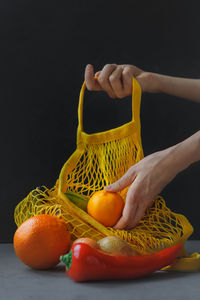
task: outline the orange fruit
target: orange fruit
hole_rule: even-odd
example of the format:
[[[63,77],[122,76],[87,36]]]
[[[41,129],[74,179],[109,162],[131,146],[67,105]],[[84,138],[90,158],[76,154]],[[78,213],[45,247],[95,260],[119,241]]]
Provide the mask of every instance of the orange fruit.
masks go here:
[[[124,206],[124,202],[122,197],[116,192],[110,192],[105,190],[101,190],[96,192],[95,192],[89,200],[88,202],[87,209],[88,214],[103,225],[111,227],[115,225],[119,219],[121,217]]]
[[[58,217],[50,215],[41,214],[30,218],[21,224],[16,231],[14,235],[13,242],[14,249],[16,254],[21,261],[25,264],[32,268],[39,269],[47,269],[52,267],[56,265],[60,262],[59,257],[69,251],[70,245],[70,233],[67,228],[67,224],[63,220]]]

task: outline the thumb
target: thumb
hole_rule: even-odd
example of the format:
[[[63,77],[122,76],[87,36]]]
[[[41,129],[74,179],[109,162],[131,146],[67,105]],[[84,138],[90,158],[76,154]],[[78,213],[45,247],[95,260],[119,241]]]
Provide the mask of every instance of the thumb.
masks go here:
[[[94,77],[94,70],[93,65],[89,64],[88,64],[85,69],[85,80],[87,89],[91,91],[98,91],[102,90],[102,89],[98,82],[96,75],[96,73]]]
[[[92,64],[87,64],[85,70],[91,74],[93,77],[94,75],[94,68]]]
[[[117,192],[122,190],[128,186],[134,181],[135,177],[134,173],[133,175],[133,170],[131,167],[120,179],[113,183],[104,187],[105,190],[108,191],[113,192]]]

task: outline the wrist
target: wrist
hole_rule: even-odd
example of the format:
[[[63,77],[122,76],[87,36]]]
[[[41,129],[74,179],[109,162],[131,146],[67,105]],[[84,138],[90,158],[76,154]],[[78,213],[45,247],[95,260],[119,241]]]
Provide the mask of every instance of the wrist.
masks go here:
[[[188,159],[186,161],[186,156],[184,144],[183,146],[182,142],[181,142],[169,148],[169,152],[170,160],[171,164],[170,164],[172,169],[175,174],[176,175],[186,168],[187,168],[189,164]]]
[[[167,173],[170,178],[174,178],[181,170],[183,166],[182,164],[183,162],[182,158],[180,156],[181,152],[178,144],[168,148],[162,151],[163,157],[164,158],[163,163],[164,161],[163,169],[167,170],[166,171],[166,175]]]
[[[198,132],[187,139],[167,149],[168,151],[168,155],[170,158],[170,163],[176,174],[177,174],[187,168],[192,164],[199,160],[200,160],[200,131]]]
[[[171,85],[172,87],[174,83],[174,78],[170,76],[165,75],[156,73],[152,73],[153,79],[154,77],[155,86],[157,90],[157,93],[169,93],[169,90],[171,89]]]
[[[153,93],[157,93],[161,92],[161,77],[162,75],[155,73],[149,72],[145,72],[146,81],[148,84],[146,85],[145,92]]]
[[[162,91],[162,75],[157,73],[151,73],[152,79],[152,80],[154,83],[154,88],[156,93],[161,93]]]

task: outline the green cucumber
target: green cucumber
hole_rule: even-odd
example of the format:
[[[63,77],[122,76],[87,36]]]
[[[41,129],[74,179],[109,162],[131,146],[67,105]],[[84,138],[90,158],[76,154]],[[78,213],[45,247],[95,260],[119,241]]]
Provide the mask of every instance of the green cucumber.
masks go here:
[[[69,200],[81,209],[87,212],[87,208],[88,200],[87,198],[77,193],[70,191],[66,191],[65,194]]]

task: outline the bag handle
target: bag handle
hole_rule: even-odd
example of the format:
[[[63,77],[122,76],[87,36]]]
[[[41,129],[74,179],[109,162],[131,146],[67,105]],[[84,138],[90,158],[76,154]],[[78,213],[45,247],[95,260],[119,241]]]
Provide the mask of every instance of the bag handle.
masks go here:
[[[137,80],[132,76],[132,119],[131,123],[132,122],[139,126],[140,122],[140,111],[141,93],[141,88]],[[84,132],[83,123],[83,106],[84,96],[86,85],[85,80],[84,82],[81,89],[79,98],[78,115],[78,133]],[[97,76],[95,76],[94,79],[97,80]]]

